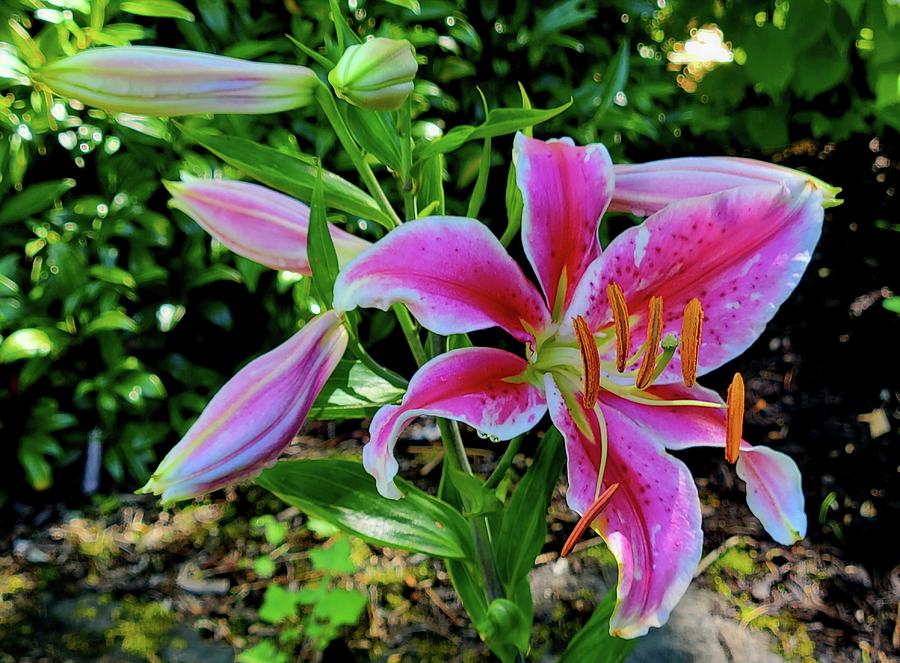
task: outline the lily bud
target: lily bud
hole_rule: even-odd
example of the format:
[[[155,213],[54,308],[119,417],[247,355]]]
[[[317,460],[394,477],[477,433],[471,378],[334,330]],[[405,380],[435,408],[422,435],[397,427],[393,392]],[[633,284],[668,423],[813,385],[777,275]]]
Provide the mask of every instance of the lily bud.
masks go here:
[[[312,70],[303,66],[256,62],[185,50],[145,46],[92,48],[51,63],[35,74],[35,80],[57,94],[107,111],[166,117],[202,113],[230,113],[253,114],[281,112],[311,104],[318,79]]]
[[[346,347],[348,336],[339,316],[332,310],[315,318],[284,343],[248,364],[221,388],[183,438],[166,456],[141,492],[161,495],[163,502],[168,503],[201,495],[253,476],[274,463],[299,430],[318,394],[338,363]]]
[[[261,185],[235,180],[191,179],[180,182],[164,182],[165,186],[172,195],[171,206],[186,213],[211,235],[237,254],[276,270],[287,270],[307,275],[311,274],[307,251],[307,240],[310,208],[305,204]],[[328,224],[340,266],[342,266],[370,246],[369,242]]]
[[[841,190],[803,172],[766,162],[746,158],[732,157],[682,157],[655,161],[639,164],[615,164],[615,186],[612,200],[609,207],[610,211],[629,212],[642,216],[649,215],[678,200],[712,194],[742,186],[770,183],[782,183],[793,189],[809,184],[822,191],[824,207],[833,207],[842,203],[837,197]]]
[[[344,53],[334,69],[328,74],[328,79],[339,97],[354,105],[373,110],[394,110],[399,108],[413,90],[413,83],[418,67],[412,45],[408,41],[383,38],[374,38],[363,43],[349,47]]]

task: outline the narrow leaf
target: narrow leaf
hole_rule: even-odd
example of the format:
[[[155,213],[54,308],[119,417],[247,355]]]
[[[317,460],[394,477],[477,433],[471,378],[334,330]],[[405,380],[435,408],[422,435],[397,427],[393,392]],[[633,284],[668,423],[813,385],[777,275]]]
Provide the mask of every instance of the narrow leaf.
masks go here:
[[[233,167],[260,182],[306,202],[311,200],[318,170],[316,158],[304,155],[294,156],[249,140],[189,129],[179,125],[187,138],[204,147]],[[340,176],[323,170],[322,174],[323,196],[328,207],[341,210],[377,223],[387,228],[392,228],[392,222],[369,195]]]
[[[507,588],[515,586],[521,578],[528,574],[543,546],[547,530],[546,515],[552,493],[557,482],[565,460],[565,452],[561,434],[553,427],[542,439],[533,462],[514,492],[504,516],[500,533],[496,540],[498,563],[501,578]]]
[[[385,499],[378,494],[374,480],[357,461],[338,459],[282,461],[262,473],[255,481],[286,502],[345,531],[377,545],[389,546],[449,559],[471,559],[475,553],[468,523],[461,515],[446,503],[429,495],[400,479],[396,483],[405,496],[399,500]]]
[[[332,238],[328,229],[326,209],[323,192],[322,171],[320,167],[314,188],[310,208],[308,239],[308,256],[314,285],[321,301],[327,308],[331,308],[333,297],[333,286],[339,270],[339,266]]]
[[[595,660],[598,652],[602,652],[604,663],[624,663],[638,640],[633,639],[629,640],[617,638],[609,634],[609,621],[616,603],[616,592],[613,588],[595,609],[593,615],[580,631],[571,639],[565,651],[559,659],[558,663],[578,663],[589,660]]]
[[[367,368],[362,362],[344,359],[339,364],[321,391],[309,415],[310,420],[337,420],[368,417],[373,415],[381,405],[398,403],[405,391],[393,385]]]

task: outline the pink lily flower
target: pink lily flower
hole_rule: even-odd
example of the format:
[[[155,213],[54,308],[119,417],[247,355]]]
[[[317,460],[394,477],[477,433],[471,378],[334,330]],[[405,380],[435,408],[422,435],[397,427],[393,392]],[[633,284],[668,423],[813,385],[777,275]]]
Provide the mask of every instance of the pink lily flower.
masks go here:
[[[318,394],[337,365],[346,348],[348,337],[340,316],[331,310],[314,318],[284,343],[245,366],[219,390],[180,442],[168,453],[141,492],[159,494],[165,504],[198,496],[254,476],[275,462],[294,437],[304,422]]]
[[[439,334],[465,333],[498,325],[524,344],[524,357],[501,349],[479,347],[449,351],[420,367],[400,405],[382,407],[372,421],[363,461],[384,497],[399,498],[393,449],[399,432],[416,417],[427,414],[460,420],[492,438],[509,439],[534,427],[547,411],[564,436],[568,457],[568,503],[577,513],[595,515],[598,496],[607,505],[591,524],[604,538],[619,564],[616,608],[610,623],[611,634],[630,639],[664,623],[689,584],[702,552],[702,529],[697,488],[686,466],[666,451],[698,446],[729,447],[740,477],[746,481],[749,507],[775,539],[786,544],[803,537],[806,525],[799,471],[793,461],[782,453],[740,441],[740,417],[743,401],[738,388],[728,413],[717,395],[687,383],[738,355],[751,344],[800,280],[820,234],[823,217],[822,191],[805,183],[762,183],[669,203],[638,226],[621,233],[602,254],[597,238],[599,220],[615,194],[613,165],[603,145],[575,146],[571,140],[541,141],[517,135],[513,155],[524,200],[522,235],[525,252],[543,292],[537,289],[486,226],[471,218],[435,217],[414,221],[395,229],[345,267],[335,283],[335,309],[348,311],[358,306],[384,308],[402,301],[425,328]],[[682,333],[680,353],[671,338]]]
[[[172,195],[170,205],[182,211],[193,219],[206,231],[234,252],[275,270],[288,270],[307,275],[311,274],[307,253],[307,236],[309,224],[309,206],[283,194],[257,184],[235,180],[203,179],[188,178],[181,182],[164,182],[165,186]],[[329,229],[340,265],[344,265],[372,244],[329,223]]]

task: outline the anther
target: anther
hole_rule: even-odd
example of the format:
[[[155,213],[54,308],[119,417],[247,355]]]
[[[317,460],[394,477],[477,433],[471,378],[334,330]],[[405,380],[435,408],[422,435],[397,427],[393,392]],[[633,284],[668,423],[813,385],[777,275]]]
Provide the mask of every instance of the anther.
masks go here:
[[[742,438],[742,429],[744,413],[744,383],[740,374],[736,373],[728,390],[726,404],[726,435],[725,456],[727,461],[733,465],[738,460]]]
[[[566,541],[560,553],[560,557],[565,557],[570,554],[585,531],[607,506],[616,491],[619,487],[619,483],[613,483],[598,497],[586,511],[575,527]]]
[[[615,282],[610,282],[606,289],[613,317],[616,341],[616,367],[619,374],[624,371],[627,359],[630,353],[630,344],[629,315],[623,289]]]
[[[581,316],[577,316],[573,321],[574,330],[581,355],[584,380],[584,391],[583,400],[585,409],[592,409],[596,404],[599,397],[600,385],[600,358],[594,338],[585,319]]]
[[[698,298],[693,298],[688,303],[685,308],[682,324],[681,355],[681,362],[683,382],[686,387],[692,387],[696,381],[703,319],[704,315],[701,303]]]
[[[662,309],[663,301],[661,297],[655,296],[650,298],[649,309],[649,318],[644,351],[636,380],[637,388],[643,390],[651,384],[656,362],[657,354],[662,335]]]

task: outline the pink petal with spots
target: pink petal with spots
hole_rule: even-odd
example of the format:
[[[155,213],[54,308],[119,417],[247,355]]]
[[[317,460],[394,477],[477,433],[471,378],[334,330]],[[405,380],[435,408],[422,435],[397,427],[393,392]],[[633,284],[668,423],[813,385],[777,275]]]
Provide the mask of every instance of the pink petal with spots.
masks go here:
[[[476,220],[457,217],[430,217],[405,224],[392,231],[344,268],[336,280],[334,303],[335,309],[347,311],[360,306],[386,310],[394,303],[401,302],[407,305],[424,327],[439,334],[463,333],[499,325],[524,343],[532,338],[529,330],[540,331],[547,325],[549,316],[540,294],[502,245],[486,226]]]
[[[566,303],[587,266],[600,254],[597,232],[600,220],[612,197],[614,180],[612,163],[606,148],[600,144],[576,147],[570,139],[540,141],[517,133],[513,150],[518,185],[523,195],[522,238],[526,254],[537,275],[551,309],[555,310],[560,279],[565,273],[567,287],[562,293]]]
[[[690,584],[702,552],[702,536],[700,506],[696,486],[686,466],[670,455],[635,421],[613,408],[607,410],[601,402],[609,439],[609,449],[603,489],[615,482],[621,484],[604,512],[594,524],[618,562],[617,604],[610,622],[610,634],[633,639],[663,624]],[[582,514],[594,499],[600,458],[599,427],[594,411],[581,411],[591,424],[594,439],[585,436],[575,423],[553,378],[547,375],[545,385],[551,418],[565,437],[568,457],[569,490],[566,498],[573,509]]]
[[[384,406],[376,414],[370,426],[370,440],[363,450],[363,466],[376,480],[378,490],[385,497],[396,499],[402,497],[393,480],[398,471],[398,464],[394,458],[393,451],[398,436],[407,425],[418,416],[429,415],[444,417],[466,423],[486,435],[503,440],[508,440],[527,431],[537,424],[546,411],[546,403],[540,390],[531,384],[507,381],[519,375],[527,368],[527,361],[513,354],[499,349],[474,347],[452,351],[439,356],[420,367],[410,382],[407,392],[399,406]]]
[[[827,184],[802,172],[767,162],[737,157],[685,157],[660,160],[639,164],[616,164],[615,169],[615,190],[610,206],[610,211],[630,212],[640,216],[651,214],[673,202],[687,198],[708,195],[741,186],[785,183],[792,187],[801,187],[806,182],[810,182],[821,189],[826,206],[837,204],[834,199],[841,189]]]
[[[330,310],[312,320],[288,340],[245,366],[220,389],[182,439],[166,456],[142,491],[160,494],[165,503],[201,495],[257,474],[275,461],[299,430],[319,392],[340,360],[347,343],[347,333],[337,315]]]
[[[805,537],[807,523],[800,471],[794,461],[783,453],[767,447],[751,445],[744,440],[736,467],[737,475],[746,482],[748,506],[774,540],[786,546]],[[726,436],[725,429],[725,413],[723,409],[676,406],[647,406],[604,394],[605,402],[637,422],[647,430],[647,435],[668,449],[677,450],[698,447],[709,447],[724,449]],[[717,403],[724,402],[716,392],[699,386],[688,389],[679,384],[651,388],[648,397],[669,400],[691,399]]]
[[[809,184],[796,191],[777,184],[736,188],[718,194],[675,202],[614,239],[605,252],[589,268],[575,292],[563,329],[569,328],[575,315],[583,315],[595,331],[613,323],[605,292],[608,282],[617,281],[624,291],[632,321],[632,348],[645,341],[649,298],[657,294],[664,300],[663,331],[680,334],[684,308],[691,298],[700,298],[705,314],[698,372],[702,375],[742,353],[759,337],[765,326],[800,281],[821,233],[823,214],[821,194]],[[659,378],[659,383],[682,381],[679,353]],[[614,344],[610,344],[602,358],[613,360]]]
[[[191,178],[181,182],[166,182],[166,187],[172,195],[171,205],[187,214],[212,236],[236,253],[273,269],[292,271],[311,275],[307,253],[307,240],[309,217],[309,206],[290,197],[257,184],[234,180],[198,179]],[[342,266],[371,245],[368,241],[354,236],[328,223],[339,262]]]

